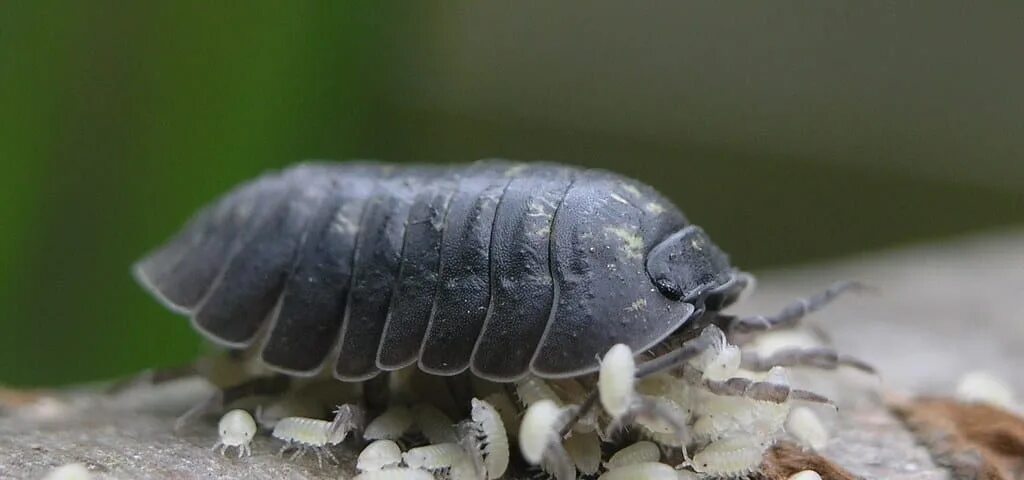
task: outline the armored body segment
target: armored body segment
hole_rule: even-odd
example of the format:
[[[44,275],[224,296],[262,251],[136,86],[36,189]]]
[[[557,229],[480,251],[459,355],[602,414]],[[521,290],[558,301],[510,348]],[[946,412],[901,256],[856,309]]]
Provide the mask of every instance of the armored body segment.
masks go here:
[[[134,269],[135,277],[161,301],[176,312],[190,314],[202,300],[225,267],[227,259],[240,242],[240,237],[249,235],[266,211],[266,205],[277,204],[283,192],[283,182],[275,176],[268,175],[247,183],[235,189],[218,202],[205,208],[183,228],[176,237],[138,263]]]
[[[562,377],[579,375],[597,369],[596,357],[618,343],[624,343],[634,351],[646,350],[670,334],[686,321],[695,309],[693,305],[669,300],[654,287],[647,274],[644,260],[648,251],[669,233],[686,226],[685,220],[677,210],[665,207],[661,198],[644,191],[633,181],[601,171],[588,171],[581,175],[569,190],[555,216],[552,253],[557,305],[532,364],[532,371],[541,377]]]
[[[287,282],[275,323],[261,354],[263,361],[272,367],[295,374],[313,374],[320,368],[338,337],[350,286],[356,239],[359,232],[359,222],[365,202],[377,182],[379,167],[357,165],[342,169],[337,169],[325,175],[329,182],[327,196],[310,226],[304,246],[294,271]]]
[[[355,251],[354,273],[342,330],[341,347],[334,372],[339,379],[364,380],[379,372],[376,366],[376,358],[400,263],[407,219],[415,191],[420,185],[420,180],[411,174],[378,182],[378,186],[364,210],[359,228],[360,232]]]
[[[505,162],[478,162],[468,167],[450,204],[442,237],[440,283],[431,318],[419,355],[419,368],[430,373],[452,375],[464,371],[469,365],[472,350],[486,317],[490,294],[490,269],[489,254],[492,227],[496,210],[502,194],[512,178],[505,173],[512,167]]]
[[[291,183],[280,202],[275,205],[267,205],[267,212],[250,237],[241,234],[238,249],[229,258],[227,266],[193,315],[193,322],[196,327],[225,344],[235,346],[248,346],[275,307],[305,235],[307,224],[322,201],[324,192],[321,188]],[[256,211],[253,217],[260,217],[263,212]]]
[[[450,201],[456,190],[458,183],[453,173],[446,171],[439,173],[419,191],[410,209],[403,248],[402,262],[377,358],[377,367],[388,370],[395,370],[416,363],[433,308],[435,298],[438,290],[442,235]]]
[[[490,252],[491,301],[486,321],[472,355],[472,370],[475,375],[494,380],[511,381],[528,373],[530,362],[547,324],[553,306],[554,290],[550,269],[550,232],[555,213],[572,181],[576,171],[562,166],[537,165],[522,171],[509,185],[502,198],[495,216]]]

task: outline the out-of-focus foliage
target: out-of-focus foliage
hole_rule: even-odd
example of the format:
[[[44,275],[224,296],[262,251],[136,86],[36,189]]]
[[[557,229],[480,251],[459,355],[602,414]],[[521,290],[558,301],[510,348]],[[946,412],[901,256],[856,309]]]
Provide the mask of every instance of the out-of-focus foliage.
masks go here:
[[[496,14],[462,10],[457,4],[220,2],[29,2],[0,3],[0,383],[55,384],[122,375],[150,366],[185,363],[201,349],[186,320],[167,312],[138,287],[128,274],[132,262],[170,235],[194,211],[236,182],[306,158],[379,158],[392,161],[464,161],[493,156],[546,160],[609,168],[648,181],[673,199],[748,269],[814,260],[1021,221],[1019,190],[759,147],[757,141],[736,140],[752,127],[725,120],[743,117],[746,106],[710,97],[700,107],[717,109],[707,143],[693,138],[686,125],[702,124],[697,111],[687,117],[684,106],[653,101],[641,90],[652,82],[624,64],[642,64],[652,71],[678,76],[657,79],[659,88],[679,88],[680,96],[695,96],[692,72],[704,72],[702,65],[674,60],[660,44],[651,49],[593,51],[584,38],[569,42],[536,41],[557,37],[567,24],[545,23],[531,6]],[[634,32],[667,33],[665,21],[647,23],[640,15],[622,19],[624,28],[599,29],[605,44],[636,45]],[[807,76],[834,63],[779,49],[765,62],[800,67],[775,69]],[[588,84],[620,87],[611,114],[593,106],[596,93]],[[758,71],[718,69],[724,85],[759,82]],[[890,137],[862,144],[866,152],[899,152],[901,145]],[[579,20],[590,14],[602,26],[615,20],[581,9]],[[794,109],[778,121],[808,124]],[[547,36],[522,38],[515,25]],[[852,143],[861,142],[855,130],[839,136]],[[631,88],[645,101],[630,104]],[[799,139],[800,127],[781,129]],[[636,133],[656,123],[651,136]],[[662,57],[643,57],[658,46]],[[841,109],[843,90],[833,90]]]
[[[16,383],[54,383],[127,373],[143,366],[187,361],[197,350],[198,341],[185,320],[170,315],[137,288],[129,274],[130,263],[173,232],[198,207],[239,180],[301,158],[357,155],[379,91],[386,10],[345,2],[317,4],[296,2],[283,9],[278,2],[100,2],[5,2],[0,8],[0,156],[3,165],[1,261],[0,381]]]

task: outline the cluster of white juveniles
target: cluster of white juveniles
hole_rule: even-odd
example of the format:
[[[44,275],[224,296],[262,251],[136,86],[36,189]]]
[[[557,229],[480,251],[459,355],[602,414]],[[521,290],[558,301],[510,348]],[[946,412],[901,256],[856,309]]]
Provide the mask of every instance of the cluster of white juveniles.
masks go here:
[[[444,423],[447,416],[434,407],[415,406],[411,411],[404,407],[392,407],[367,426],[366,432],[375,436],[403,438],[414,429],[431,443],[410,448],[403,453],[399,444],[389,439],[377,440],[367,446],[359,456],[357,467],[361,472],[357,479],[378,480],[432,478],[436,476],[453,480],[499,479],[506,471],[509,461],[508,439],[499,413],[486,401],[473,398],[470,417],[454,427]],[[406,422],[406,414],[411,412],[427,413]]]
[[[827,399],[791,388],[786,368],[776,366],[761,372],[742,369],[743,356],[740,348],[729,343],[721,330],[710,325],[693,344],[705,347],[669,368],[647,371],[637,366],[636,353],[623,344],[613,346],[602,359],[596,385],[602,416],[593,415],[595,408],[581,416],[586,399],[558,387],[560,381],[544,381],[530,376],[516,384],[516,393],[527,408],[519,429],[519,443],[524,459],[558,480],[566,480],[602,472],[601,479],[742,478],[758,469],[765,453],[785,430],[794,399],[827,403]],[[812,448],[821,448],[827,440],[827,432],[810,410],[801,410],[788,423],[796,437]],[[637,438],[641,440],[617,451],[603,463],[602,447]],[[567,425],[577,419],[587,421]]]
[[[467,385],[437,383],[439,379],[414,372],[398,372],[389,378],[392,404],[367,422],[365,409],[354,404],[342,404],[331,419],[315,418],[333,393],[304,386],[303,397],[290,393],[257,412],[258,423],[242,409],[230,412],[220,421],[220,451],[235,446],[240,456],[247,455],[258,424],[284,443],[280,453],[294,449],[292,459],[312,451],[322,465],[324,457],[337,462],[332,449],[350,438],[363,447],[356,464],[361,480],[451,479],[498,480],[510,470],[510,442],[515,442],[530,471],[557,480],[573,480],[580,478],[658,480],[662,479],[743,478],[758,469],[766,452],[785,430],[808,448],[822,449],[828,441],[828,431],[810,408],[793,408],[794,399],[827,403],[827,399],[805,391],[792,389],[786,368],[758,359],[750,361],[717,326],[709,326],[696,338],[682,343],[684,347],[645,363],[637,363],[638,353],[620,343],[607,351],[596,374],[570,379],[545,380],[530,375],[508,386],[476,379]],[[787,365],[800,364],[790,355]]]

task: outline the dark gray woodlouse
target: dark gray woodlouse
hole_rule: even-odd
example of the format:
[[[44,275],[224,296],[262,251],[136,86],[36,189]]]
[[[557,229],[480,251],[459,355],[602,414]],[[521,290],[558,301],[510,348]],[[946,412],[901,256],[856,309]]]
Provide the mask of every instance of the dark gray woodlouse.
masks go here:
[[[259,348],[262,361],[270,368],[292,375],[312,375],[329,365],[339,380],[359,381],[416,363],[427,373],[450,376],[468,370],[485,379],[509,382],[530,373],[546,378],[577,376],[597,370],[597,357],[614,344],[625,343],[635,351],[648,350],[704,313],[718,311],[734,301],[747,282],[698,226],[690,225],[679,209],[649,186],[609,172],[556,165],[481,161],[461,166],[400,166],[372,163],[309,163],[265,175],[238,187],[196,215],[177,236],[135,265],[136,278],[169,308],[190,316],[195,327],[213,341],[231,348]]]

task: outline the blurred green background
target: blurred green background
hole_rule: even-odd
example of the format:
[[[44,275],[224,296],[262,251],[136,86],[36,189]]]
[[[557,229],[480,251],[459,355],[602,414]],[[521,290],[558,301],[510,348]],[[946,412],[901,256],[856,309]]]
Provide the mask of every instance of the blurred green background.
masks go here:
[[[640,8],[615,2],[549,3],[67,2],[6,1],[0,8],[0,384],[42,385],[110,378],[147,367],[185,363],[201,349],[187,322],[162,308],[131,281],[130,263],[173,233],[194,210],[237,182],[267,170],[310,158],[451,162],[487,157],[551,160],[610,168],[644,180],[666,193],[731,252],[736,263],[754,271],[1021,223],[1024,180],[1024,63],[1020,62],[1024,4],[1005,2],[963,8],[952,2],[759,4],[669,3]]]

